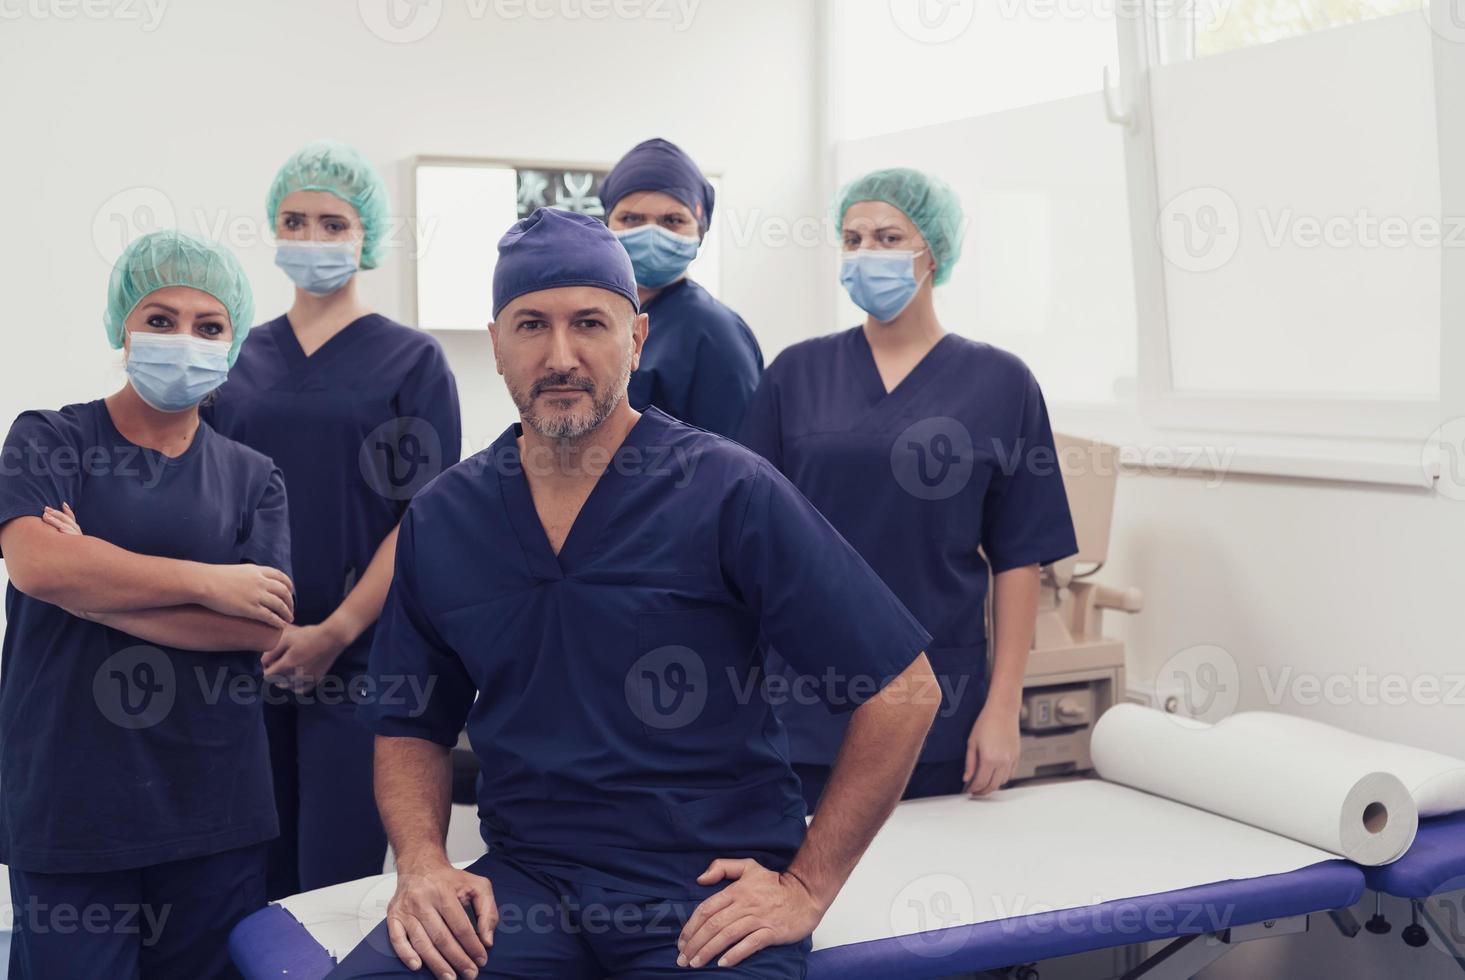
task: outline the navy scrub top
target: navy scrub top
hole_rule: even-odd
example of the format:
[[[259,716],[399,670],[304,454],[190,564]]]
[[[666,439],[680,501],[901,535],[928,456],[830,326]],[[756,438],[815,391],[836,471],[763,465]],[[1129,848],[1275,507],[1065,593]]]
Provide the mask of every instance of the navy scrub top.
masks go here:
[[[278,833],[261,705],[259,652],[195,652],[155,646],[28,596],[10,585],[6,594],[6,627],[0,671],[0,862],[26,871],[45,873],[107,872],[211,854],[272,839]],[[133,445],[116,429],[103,400],[26,413],[16,418],[0,456],[0,524],[70,502],[84,533],[138,554],[215,564],[253,563],[290,573],[287,507],[283,477],[267,458],[200,425],[190,446],[176,459]]]
[[[985,621],[988,575],[1030,564],[1046,564],[1076,553],[1077,546],[1044,401],[1034,376],[1016,356],[948,332],[895,389],[887,394],[862,326],[795,344],[781,353],[766,373],[738,438],[777,466],[861,554],[934,637],[929,656],[943,689],[943,704],[921,755],[923,763],[963,759],[967,740],[988,688]],[[847,721],[804,701],[791,701],[784,711],[794,762],[832,764]]]
[[[290,491],[291,534],[297,593],[296,624],[319,624],[341,604],[403,514],[412,494],[461,456],[461,425],[455,381],[439,343],[430,335],[371,313],[352,322],[307,358],[285,315],[252,329],[226,382],[204,415],[220,432],[269,456],[281,468]],[[331,672],[347,677],[364,669],[373,631],[369,628],[338,659]]]
[[[632,375],[627,389],[631,406],[641,412],[651,404],[680,420],[723,436],[735,436],[763,371],[763,356],[753,333],[741,317],[691,279],[682,279],[664,288],[642,310],[649,315],[649,330],[638,369]]]
[[[782,694],[765,684],[758,638],[760,630],[805,671],[858,679],[831,709],[851,711],[912,662],[930,638],[860,557],[770,464],[735,443],[686,425],[653,408],[642,415],[592,490],[557,556],[542,529],[518,456],[516,423],[490,447],[443,474],[411,503],[399,537],[396,574],[371,655],[371,675],[380,695],[359,710],[378,735],[414,737],[452,746],[465,723],[483,772],[478,797],[482,836],[493,851],[569,880],[662,898],[700,898],[716,890],[694,883],[714,857],[750,857],[781,871],[803,839],[805,809],[773,706]]]

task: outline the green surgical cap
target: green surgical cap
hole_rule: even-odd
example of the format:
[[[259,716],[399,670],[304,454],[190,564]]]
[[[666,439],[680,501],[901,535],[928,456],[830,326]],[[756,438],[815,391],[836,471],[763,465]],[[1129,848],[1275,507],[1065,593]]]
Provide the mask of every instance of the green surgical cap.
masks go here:
[[[190,287],[207,293],[222,303],[228,312],[233,335],[228,364],[232,367],[252,323],[253,301],[250,285],[236,258],[223,246],[174,230],[150,232],[132,241],[115,263],[110,278],[104,324],[109,341],[115,350],[123,347],[126,319],[145,297],[159,289],[172,286]]]
[[[891,168],[871,172],[846,185],[836,197],[835,217],[837,226],[843,227],[844,216],[850,206],[860,201],[882,201],[902,211],[915,225],[929,246],[936,265],[934,284],[939,285],[947,281],[960,254],[964,218],[960,201],[950,186],[938,178],[910,168]]]
[[[296,191],[324,191],[333,194],[354,208],[365,230],[360,266],[365,269],[376,268],[379,262],[381,242],[388,225],[387,191],[381,177],[369,161],[353,148],[337,141],[322,140],[310,143],[287,160],[275,176],[267,197],[267,211],[272,230],[276,225],[280,206],[285,197]]]

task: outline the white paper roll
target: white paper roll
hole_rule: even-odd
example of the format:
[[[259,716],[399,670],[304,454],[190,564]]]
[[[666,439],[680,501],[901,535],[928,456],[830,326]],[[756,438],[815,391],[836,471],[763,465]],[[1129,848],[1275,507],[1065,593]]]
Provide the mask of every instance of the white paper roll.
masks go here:
[[[1090,750],[1097,773],[1104,779],[1193,806],[1306,843],[1365,865],[1392,863],[1408,849],[1418,828],[1418,810],[1406,786],[1395,774],[1369,768],[1370,759],[1359,759],[1330,741],[1330,726],[1230,724],[1242,716],[1231,716],[1212,726],[1133,704],[1118,704],[1106,711],[1095,726]]]
[[[1370,770],[1385,771],[1398,776],[1413,797],[1421,819],[1465,811],[1465,760],[1417,747],[1370,737],[1331,726],[1319,721],[1275,711],[1252,711],[1238,713],[1225,721],[1232,732],[1245,731],[1264,738],[1277,733],[1287,732],[1327,742],[1334,750],[1349,755]]]

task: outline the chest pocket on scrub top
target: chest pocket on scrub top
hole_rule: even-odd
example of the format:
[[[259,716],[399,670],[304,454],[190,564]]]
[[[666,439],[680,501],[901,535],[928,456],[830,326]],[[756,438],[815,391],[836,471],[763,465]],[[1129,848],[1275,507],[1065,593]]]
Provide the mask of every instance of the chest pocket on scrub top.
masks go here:
[[[635,654],[623,683],[628,707],[648,735],[686,735],[703,732],[736,721],[740,710],[740,698],[761,697],[760,677],[752,674],[754,639],[744,618],[731,609],[715,606],[641,613],[637,616]]]
[[[919,530],[926,539],[951,549],[975,549],[981,502],[991,475],[992,462],[990,447],[978,446],[970,429],[958,419],[947,416],[931,416],[910,421],[893,436],[889,449],[890,471],[900,491],[912,499],[920,516]]]

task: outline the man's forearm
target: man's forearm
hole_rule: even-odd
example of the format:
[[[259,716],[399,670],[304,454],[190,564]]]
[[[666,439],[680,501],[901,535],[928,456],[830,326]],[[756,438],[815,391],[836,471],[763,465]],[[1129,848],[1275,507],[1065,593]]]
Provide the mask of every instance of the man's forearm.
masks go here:
[[[40,600],[67,608],[107,613],[189,604],[201,601],[202,575],[199,563],[132,553],[93,536],[59,534],[35,517],[19,517],[0,528],[0,547],[6,556],[7,572],[17,589]]]
[[[398,871],[409,873],[448,863],[445,843],[451,809],[451,782],[452,774],[450,749],[428,740],[409,737],[376,736],[374,759],[375,790],[378,807],[395,855]]]
[[[989,687],[988,702],[1002,707],[1016,714],[1020,708],[1024,680],[1034,636],[1037,607],[1041,586],[1041,574],[1038,564],[1006,570],[996,575],[993,582],[993,664]]]
[[[202,652],[235,652],[244,651],[263,652],[278,644],[282,630],[257,621],[229,616],[195,605],[186,605],[112,613],[91,614],[91,618],[104,625],[148,642],[178,649]]]
[[[853,868],[902,795],[931,724],[940,705],[940,689],[924,652],[897,678],[855,711],[804,842],[787,871],[801,882],[822,909],[827,910]]]

